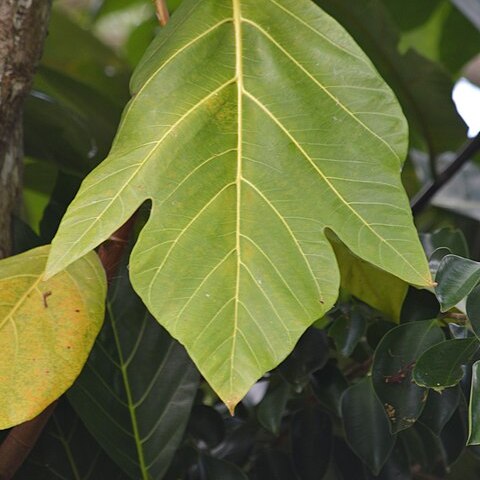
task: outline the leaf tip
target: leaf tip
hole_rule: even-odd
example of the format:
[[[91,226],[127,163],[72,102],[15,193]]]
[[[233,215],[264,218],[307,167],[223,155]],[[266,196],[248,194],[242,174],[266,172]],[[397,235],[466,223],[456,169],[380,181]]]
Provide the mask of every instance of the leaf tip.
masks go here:
[[[238,403],[238,401],[234,400],[230,401],[225,401],[225,405],[226,405],[229,412],[232,417],[235,415],[235,409]]]

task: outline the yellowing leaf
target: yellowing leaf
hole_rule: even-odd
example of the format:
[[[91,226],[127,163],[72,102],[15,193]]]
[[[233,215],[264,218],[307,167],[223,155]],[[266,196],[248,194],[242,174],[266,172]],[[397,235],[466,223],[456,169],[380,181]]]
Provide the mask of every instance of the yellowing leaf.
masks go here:
[[[129,263],[133,286],[157,320],[182,342],[206,379],[231,410],[256,380],[286,357],[307,327],[331,308],[338,295],[339,270],[324,229],[331,228],[354,254],[410,283],[427,286],[432,280],[414,227],[407,199],[399,176],[407,145],[407,125],[395,97],[358,46],[336,22],[308,0],[184,0],[170,22],[148,49],[132,80],[133,97],[126,111],[109,158],[89,175],[69,209],[54,241],[47,272],[54,274],[101,243],[147,199],[152,199],[152,215],[141,233]]]
[[[0,261],[0,431],[35,417],[70,387],[85,363],[104,318],[104,301],[106,293],[106,282],[103,269],[96,255],[92,253],[70,265],[67,269],[46,281],[42,279],[50,246],[44,246]]]

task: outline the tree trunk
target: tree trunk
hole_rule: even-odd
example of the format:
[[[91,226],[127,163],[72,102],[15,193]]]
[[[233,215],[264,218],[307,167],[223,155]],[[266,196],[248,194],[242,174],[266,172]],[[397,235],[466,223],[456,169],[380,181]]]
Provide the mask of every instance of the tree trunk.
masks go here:
[[[34,73],[40,57],[47,29],[51,0],[0,0],[0,258],[8,256],[12,246],[11,215],[19,207],[23,150],[22,113],[24,100],[30,90]]]

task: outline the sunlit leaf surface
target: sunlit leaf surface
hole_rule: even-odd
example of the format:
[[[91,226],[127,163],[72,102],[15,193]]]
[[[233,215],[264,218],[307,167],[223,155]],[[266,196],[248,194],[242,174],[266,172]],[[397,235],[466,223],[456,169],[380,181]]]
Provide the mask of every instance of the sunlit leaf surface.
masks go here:
[[[106,286],[104,271],[96,255],[92,253],[72,264],[65,270],[46,281],[42,280],[50,246],[43,246],[1,261],[0,268],[0,429],[7,428],[35,417],[69,388],[82,369],[103,321]]]
[[[133,98],[127,109],[109,158],[87,178],[60,227],[49,262],[48,273],[53,274],[103,241],[147,199],[152,199],[151,217],[141,234],[130,260],[132,284],[154,316],[184,345],[206,379],[231,409],[264,372],[276,366],[291,350],[304,330],[332,306],[338,295],[339,275],[335,257],[324,231],[330,227],[355,255],[413,284],[428,285],[432,281],[418,240],[399,175],[406,149],[406,123],[395,98],[362,51],[334,20],[308,0],[186,0],[146,53],[132,80]]]

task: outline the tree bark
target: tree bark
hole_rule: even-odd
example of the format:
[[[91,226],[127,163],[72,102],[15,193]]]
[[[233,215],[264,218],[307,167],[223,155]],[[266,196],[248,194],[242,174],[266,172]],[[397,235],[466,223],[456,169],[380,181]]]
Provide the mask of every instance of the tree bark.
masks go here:
[[[34,73],[40,57],[47,29],[51,0],[0,0],[0,258],[10,255],[12,244],[11,217],[19,205],[23,151],[22,113],[24,101],[31,88]]]

